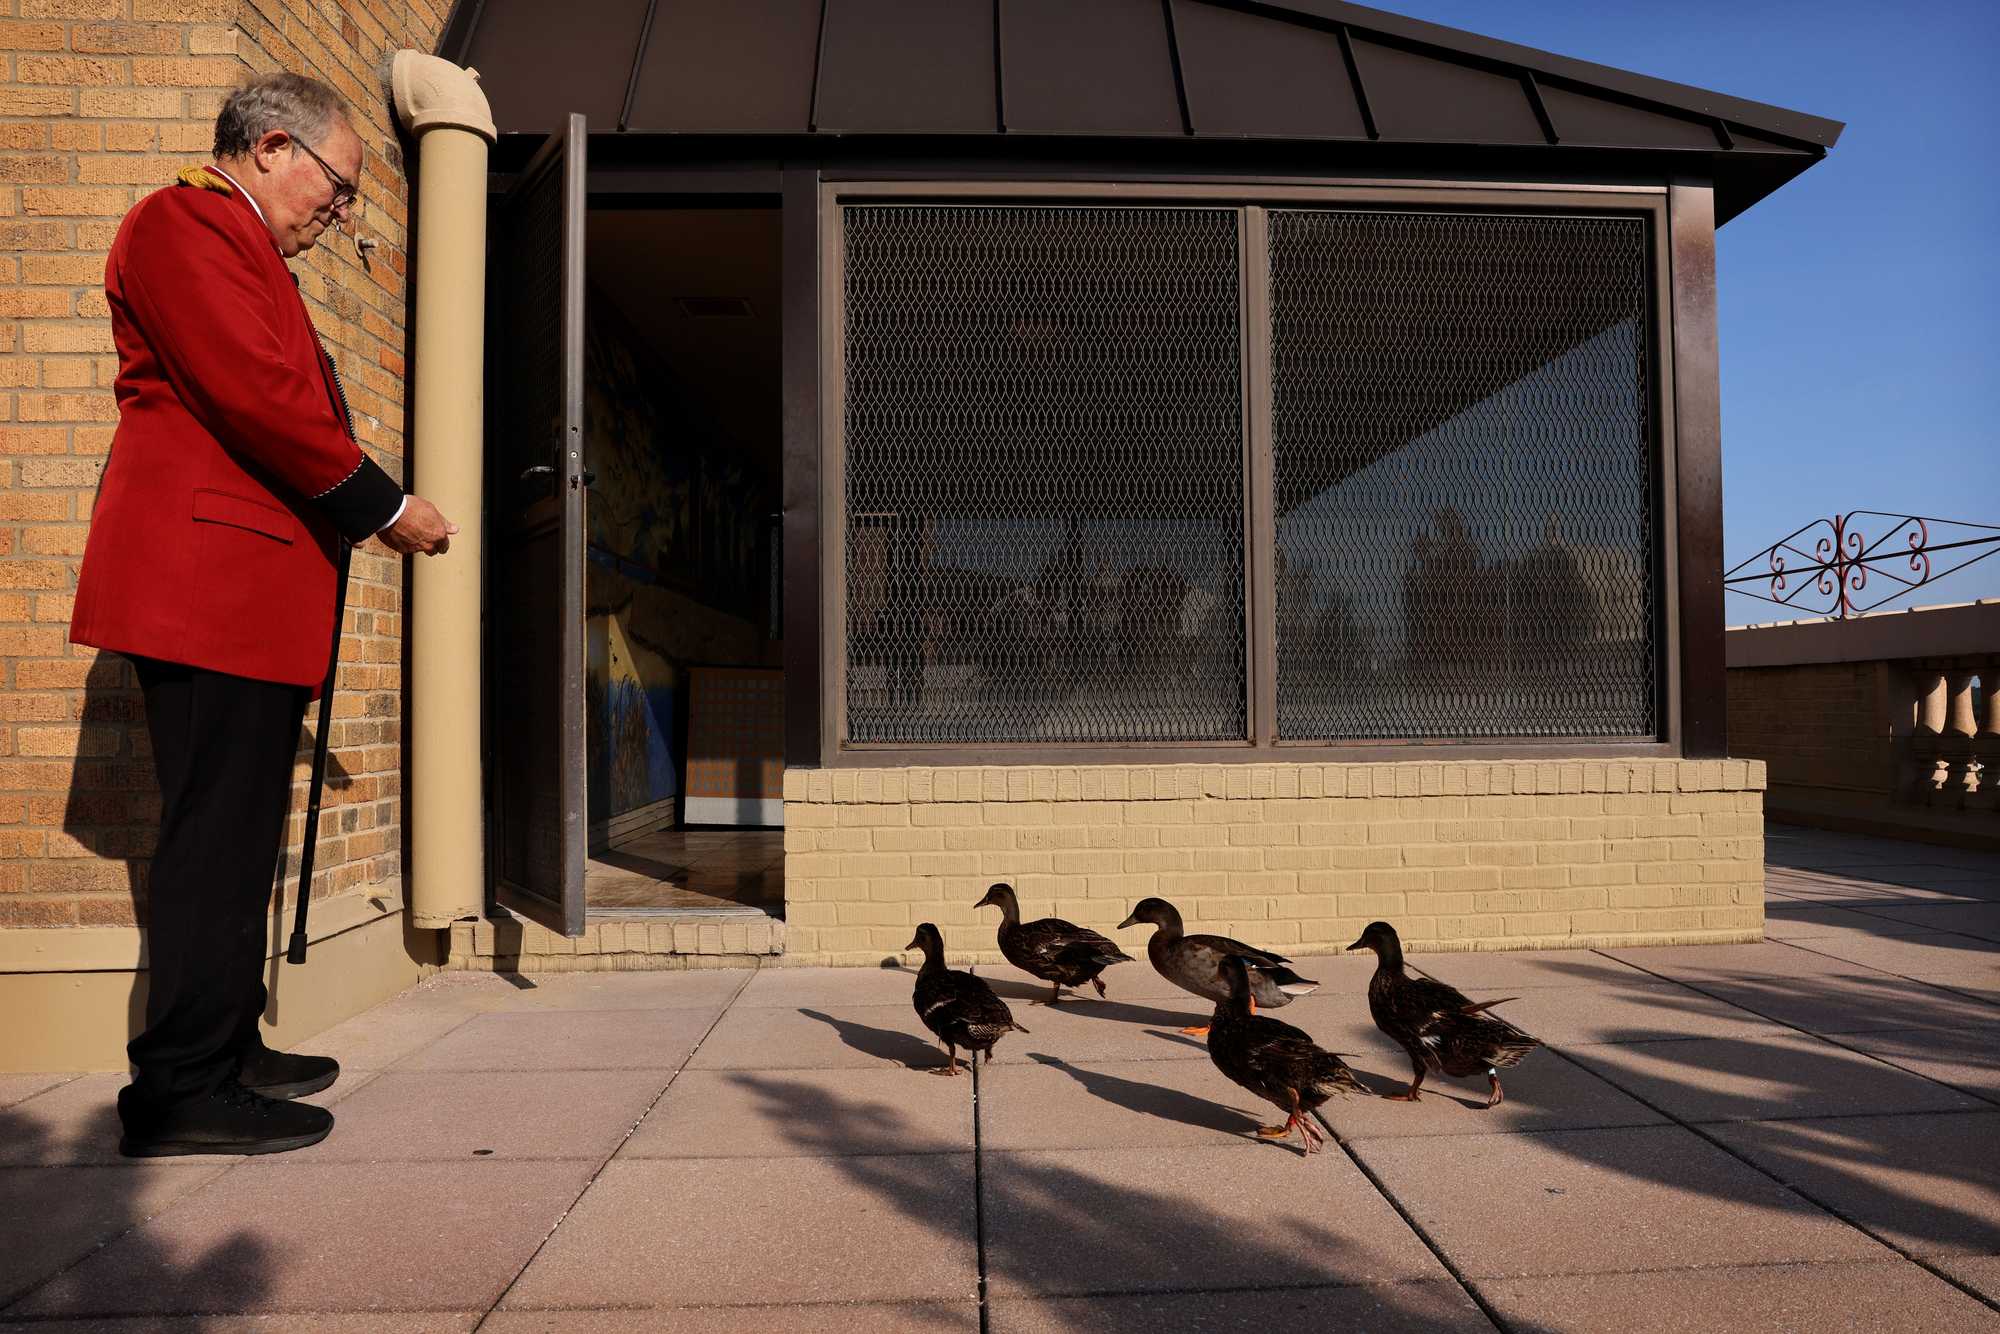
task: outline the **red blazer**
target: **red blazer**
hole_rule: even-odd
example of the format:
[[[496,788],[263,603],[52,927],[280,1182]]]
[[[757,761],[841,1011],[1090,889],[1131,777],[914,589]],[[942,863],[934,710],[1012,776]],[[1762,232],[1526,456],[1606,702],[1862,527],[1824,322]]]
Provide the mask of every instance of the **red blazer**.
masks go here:
[[[153,192],[128,213],[110,249],[105,280],[119,365],[115,389],[121,415],[93,510],[70,631],[72,642],[270,681],[317,687],[325,675],[332,641],[337,541],[360,541],[388,521],[403,497],[400,486],[362,453],[353,435],[336,377],[274,239],[248,199],[211,173],[189,172],[198,181]]]

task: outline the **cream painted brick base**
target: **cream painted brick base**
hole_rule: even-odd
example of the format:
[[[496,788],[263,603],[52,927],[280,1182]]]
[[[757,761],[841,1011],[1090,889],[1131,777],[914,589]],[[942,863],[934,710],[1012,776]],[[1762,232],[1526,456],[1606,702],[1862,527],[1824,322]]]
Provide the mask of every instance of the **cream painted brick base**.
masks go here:
[[[484,921],[455,923],[451,928],[446,968],[453,970],[521,972],[638,971],[755,966],[784,951],[786,924],[761,913],[736,916],[645,921],[621,920],[588,922],[584,934],[572,940],[527,921]]]
[[[1112,932],[1138,899],[1156,894],[1178,905],[1190,928],[1222,932],[1300,956],[1340,951],[1377,917],[1394,923],[1412,951],[1509,949],[1758,940],[1763,936],[1763,765],[1760,761],[1571,760],[1567,761],[790,770],[786,773],[786,964],[876,964],[903,951],[917,922],[936,922],[954,962],[997,962],[996,911],[972,908],[993,880],[1013,882],[1027,917],[1055,914],[1117,935],[1128,948],[1142,944],[1150,928]]]

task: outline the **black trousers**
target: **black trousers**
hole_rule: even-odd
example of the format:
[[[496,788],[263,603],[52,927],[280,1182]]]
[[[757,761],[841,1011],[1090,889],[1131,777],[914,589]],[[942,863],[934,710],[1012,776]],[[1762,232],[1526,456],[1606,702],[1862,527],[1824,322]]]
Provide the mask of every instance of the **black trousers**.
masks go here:
[[[148,659],[133,658],[144,695],[163,808],[147,893],[148,989],[145,1028],[127,1047],[135,1075],[129,1098],[155,1110],[215,1091],[259,1040],[258,1023],[268,997],[263,977],[275,875],[308,690]]]

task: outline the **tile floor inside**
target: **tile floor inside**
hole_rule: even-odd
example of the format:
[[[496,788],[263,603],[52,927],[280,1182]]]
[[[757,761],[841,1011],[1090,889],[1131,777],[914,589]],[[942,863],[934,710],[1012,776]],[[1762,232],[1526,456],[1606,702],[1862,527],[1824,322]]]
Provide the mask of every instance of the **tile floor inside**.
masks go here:
[[[784,894],[784,854],[782,829],[666,828],[620,842],[617,846],[593,853],[586,864],[586,904],[590,911],[620,915],[711,908],[756,907],[782,918]]]

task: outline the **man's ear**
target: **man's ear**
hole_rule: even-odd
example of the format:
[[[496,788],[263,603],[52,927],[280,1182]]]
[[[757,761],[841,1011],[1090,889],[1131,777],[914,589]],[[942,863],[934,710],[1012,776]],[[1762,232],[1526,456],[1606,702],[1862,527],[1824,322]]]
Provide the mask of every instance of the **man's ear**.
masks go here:
[[[280,129],[267,132],[253,144],[251,155],[260,170],[271,171],[274,167],[277,154],[289,149],[292,143],[292,136],[286,131]]]

